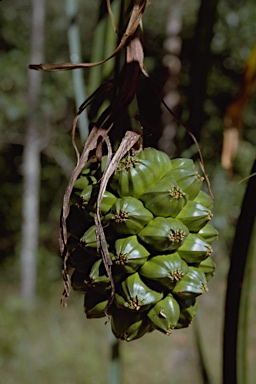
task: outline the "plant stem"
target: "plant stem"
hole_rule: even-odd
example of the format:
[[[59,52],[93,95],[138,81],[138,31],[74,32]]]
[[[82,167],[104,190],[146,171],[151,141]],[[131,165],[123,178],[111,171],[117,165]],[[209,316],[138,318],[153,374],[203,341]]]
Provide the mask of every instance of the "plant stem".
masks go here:
[[[80,39],[79,34],[79,30],[77,22],[77,15],[78,13],[77,0],[66,0],[66,13],[68,17],[69,21],[68,38],[69,43],[70,59],[71,63],[77,63],[82,62],[81,55]],[[73,84],[77,110],[87,97],[84,84],[83,73],[82,69],[77,69],[73,71],[72,70]],[[78,125],[81,141],[84,142],[88,136],[89,128],[89,123],[85,111],[80,117]]]
[[[238,330],[240,333],[240,345],[245,345],[246,337],[245,329],[240,328],[248,326],[245,322],[247,315],[243,313],[243,321],[239,323],[239,312],[245,310],[245,303],[240,305],[242,289],[248,289],[247,283],[244,284],[244,276],[247,280],[249,277],[245,275],[245,269],[248,258],[248,252],[253,230],[256,214],[255,194],[256,190],[256,176],[249,179],[243,201],[239,218],[237,224],[236,232],[231,253],[231,260],[228,281],[226,299],[224,330],[223,361],[223,384],[238,384],[238,365],[239,367],[239,384],[245,384],[246,370],[246,355],[244,351],[242,357],[240,352],[238,355]],[[256,170],[256,159],[251,172],[253,174]],[[243,358],[243,362],[238,363],[237,358]],[[243,299],[247,300],[246,295]]]
[[[115,338],[115,337],[110,330],[110,339],[111,353],[111,357],[109,369],[109,384],[121,384],[121,361],[119,349],[119,340]]]

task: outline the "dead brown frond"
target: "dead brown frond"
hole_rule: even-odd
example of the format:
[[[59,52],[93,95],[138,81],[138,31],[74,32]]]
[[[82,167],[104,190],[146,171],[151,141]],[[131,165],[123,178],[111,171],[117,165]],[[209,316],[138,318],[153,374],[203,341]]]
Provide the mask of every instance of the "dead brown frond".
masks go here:
[[[126,29],[122,36],[121,40],[115,51],[111,55],[105,59],[101,61],[92,63],[79,63],[75,64],[71,63],[49,64],[30,64],[29,68],[34,70],[55,71],[70,70],[82,68],[89,68],[104,64],[104,63],[113,58],[129,43],[129,41],[135,33],[140,23],[147,4],[147,0],[134,0],[134,2],[128,24]],[[113,14],[110,10],[110,15],[113,24]],[[109,4],[109,11],[111,8]]]

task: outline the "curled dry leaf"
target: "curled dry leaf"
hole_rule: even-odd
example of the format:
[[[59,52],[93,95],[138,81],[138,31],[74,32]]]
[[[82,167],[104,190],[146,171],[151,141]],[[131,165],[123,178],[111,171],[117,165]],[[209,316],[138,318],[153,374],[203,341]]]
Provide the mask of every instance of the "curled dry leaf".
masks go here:
[[[92,63],[81,63],[75,64],[71,63],[49,64],[30,64],[29,68],[34,70],[57,71],[66,70],[70,70],[82,68],[89,68],[103,64],[109,60],[117,55],[117,53],[121,51],[121,49],[125,47],[129,41],[129,39],[133,36],[137,29],[140,23],[147,4],[149,0],[134,0],[133,6],[128,24],[119,44],[114,52],[107,58],[101,61]],[[111,10],[110,15],[113,24],[113,14]],[[111,8],[109,1],[107,1],[109,11]]]
[[[84,148],[76,166],[73,171],[69,182],[64,194],[63,201],[63,205],[61,214],[60,225],[59,244],[60,248],[60,252],[63,259],[63,271],[62,271],[64,283],[64,290],[62,300],[63,305],[66,306],[66,300],[69,295],[70,291],[70,281],[68,272],[67,261],[68,257],[67,242],[68,237],[67,226],[67,220],[70,210],[70,206],[69,204],[71,195],[75,182],[88,160],[90,152],[97,147],[98,139],[101,138],[107,140],[108,131],[104,129],[93,127],[93,128],[84,146]]]

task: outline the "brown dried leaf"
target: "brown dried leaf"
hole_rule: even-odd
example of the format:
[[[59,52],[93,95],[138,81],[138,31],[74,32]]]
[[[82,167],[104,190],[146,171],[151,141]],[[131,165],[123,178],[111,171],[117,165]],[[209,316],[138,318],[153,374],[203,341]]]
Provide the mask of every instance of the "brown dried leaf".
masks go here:
[[[113,14],[111,6],[110,0],[106,0],[108,12],[111,19],[111,22],[114,30],[117,34],[117,28],[115,24],[114,14]]]
[[[64,283],[64,290],[62,298],[62,304],[66,307],[66,300],[70,293],[70,278],[69,278],[67,262],[69,254],[68,255],[67,244],[68,237],[67,226],[67,220],[70,210],[70,199],[73,188],[75,182],[82,170],[88,160],[90,152],[96,148],[99,138],[106,139],[108,134],[108,130],[103,129],[95,127],[94,126],[86,142],[82,153],[76,166],[73,171],[69,182],[63,197],[63,206],[61,216],[60,226],[59,243],[61,255],[63,259],[63,271],[62,271]]]
[[[112,304],[114,297],[115,291],[115,287],[114,282],[112,276],[112,272],[111,268],[112,262],[110,258],[106,240],[103,228],[101,222],[101,218],[100,205],[105,191],[109,180],[112,175],[115,171],[120,161],[133,146],[140,140],[140,136],[138,133],[131,131],[127,131],[119,146],[117,151],[112,159],[111,158],[112,152],[109,151],[108,160],[104,173],[101,180],[100,187],[97,199],[96,212],[95,216],[96,234],[99,249],[101,253],[103,261],[106,271],[111,283],[111,288],[112,288],[110,300],[106,309],[106,315],[110,305]],[[110,146],[110,142],[106,143]]]
[[[104,64],[107,61],[116,56],[116,55],[122,48],[126,46],[127,43],[136,31],[141,21],[145,8],[147,4],[147,0],[134,0],[134,4],[132,9],[130,18],[126,29],[118,46],[114,52],[107,58],[101,61],[92,63],[79,63],[75,64],[71,63],[51,64],[29,64],[29,68],[34,70],[57,71],[66,70],[70,70],[82,68],[88,68]]]
[[[77,158],[77,162],[79,162],[80,156],[75,140],[75,135],[78,121],[82,112],[84,111],[86,107],[92,103],[97,100],[98,103],[102,103],[105,99],[107,99],[110,93],[116,86],[115,82],[112,80],[108,80],[99,86],[93,94],[88,97],[80,106],[78,111],[73,121],[71,133],[73,147],[76,153]],[[97,127],[102,126],[102,124],[95,123]]]

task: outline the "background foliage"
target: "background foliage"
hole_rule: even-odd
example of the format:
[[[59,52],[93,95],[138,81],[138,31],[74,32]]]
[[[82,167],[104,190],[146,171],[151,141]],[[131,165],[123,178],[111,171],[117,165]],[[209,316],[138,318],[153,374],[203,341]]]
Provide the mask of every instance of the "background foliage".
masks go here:
[[[24,135],[29,107],[27,103],[27,80],[31,17],[31,3],[27,0],[11,2],[1,2],[0,17],[0,182],[0,259],[2,275],[0,285],[2,293],[0,300],[0,360],[1,382],[9,384],[34,382],[35,376],[38,383],[102,383],[106,381],[109,355],[109,327],[104,325],[104,320],[92,321],[84,319],[81,296],[72,293],[68,309],[64,311],[58,304],[61,291],[61,266],[58,254],[58,230],[61,201],[75,158],[70,141],[70,130],[75,111],[75,105],[70,72],[54,73],[44,73],[40,108],[37,113],[44,145],[41,158],[42,167],[40,209],[40,244],[38,256],[38,298],[34,309],[26,311],[26,304],[19,294],[19,259],[21,219],[22,170],[21,164]],[[255,155],[256,134],[255,127],[255,94],[245,109],[243,116],[244,130],[235,164],[233,176],[225,173],[220,164],[220,155],[222,146],[223,116],[226,108],[239,91],[244,64],[255,43],[255,25],[256,11],[254,0],[219,0],[210,56],[210,70],[207,78],[206,97],[204,101],[204,123],[201,130],[200,143],[215,197],[214,223],[221,234],[219,241],[215,248],[216,276],[210,284],[210,292],[200,299],[201,307],[198,318],[206,361],[212,383],[220,383],[223,315],[226,280],[229,263],[229,255],[246,183],[238,183],[249,174]],[[158,334],[147,335],[142,341],[122,345],[124,383],[188,383],[193,375],[194,382],[202,383],[198,366],[198,358],[195,348],[194,330],[193,326],[186,330],[175,333],[168,338]],[[161,86],[163,70],[163,42],[165,38],[167,18],[173,3],[166,0],[152,1],[144,16],[144,36],[147,67],[154,78]],[[180,112],[181,119],[186,123],[188,118],[191,60],[193,49],[193,40],[200,1],[182,0],[182,67],[179,86],[182,97]],[[67,23],[63,2],[47,2],[45,62],[68,62]],[[90,61],[93,29],[97,21],[99,1],[85,1],[79,0],[79,24],[81,36],[83,60]],[[254,382],[256,373],[252,363],[256,356],[252,319],[255,314],[255,297],[250,296],[250,332],[248,354],[250,383]],[[177,155],[194,156],[194,148],[184,148],[185,132],[181,126],[177,133]],[[88,83],[88,71],[84,71],[85,82]],[[256,252],[255,241],[251,246],[251,252]]]

